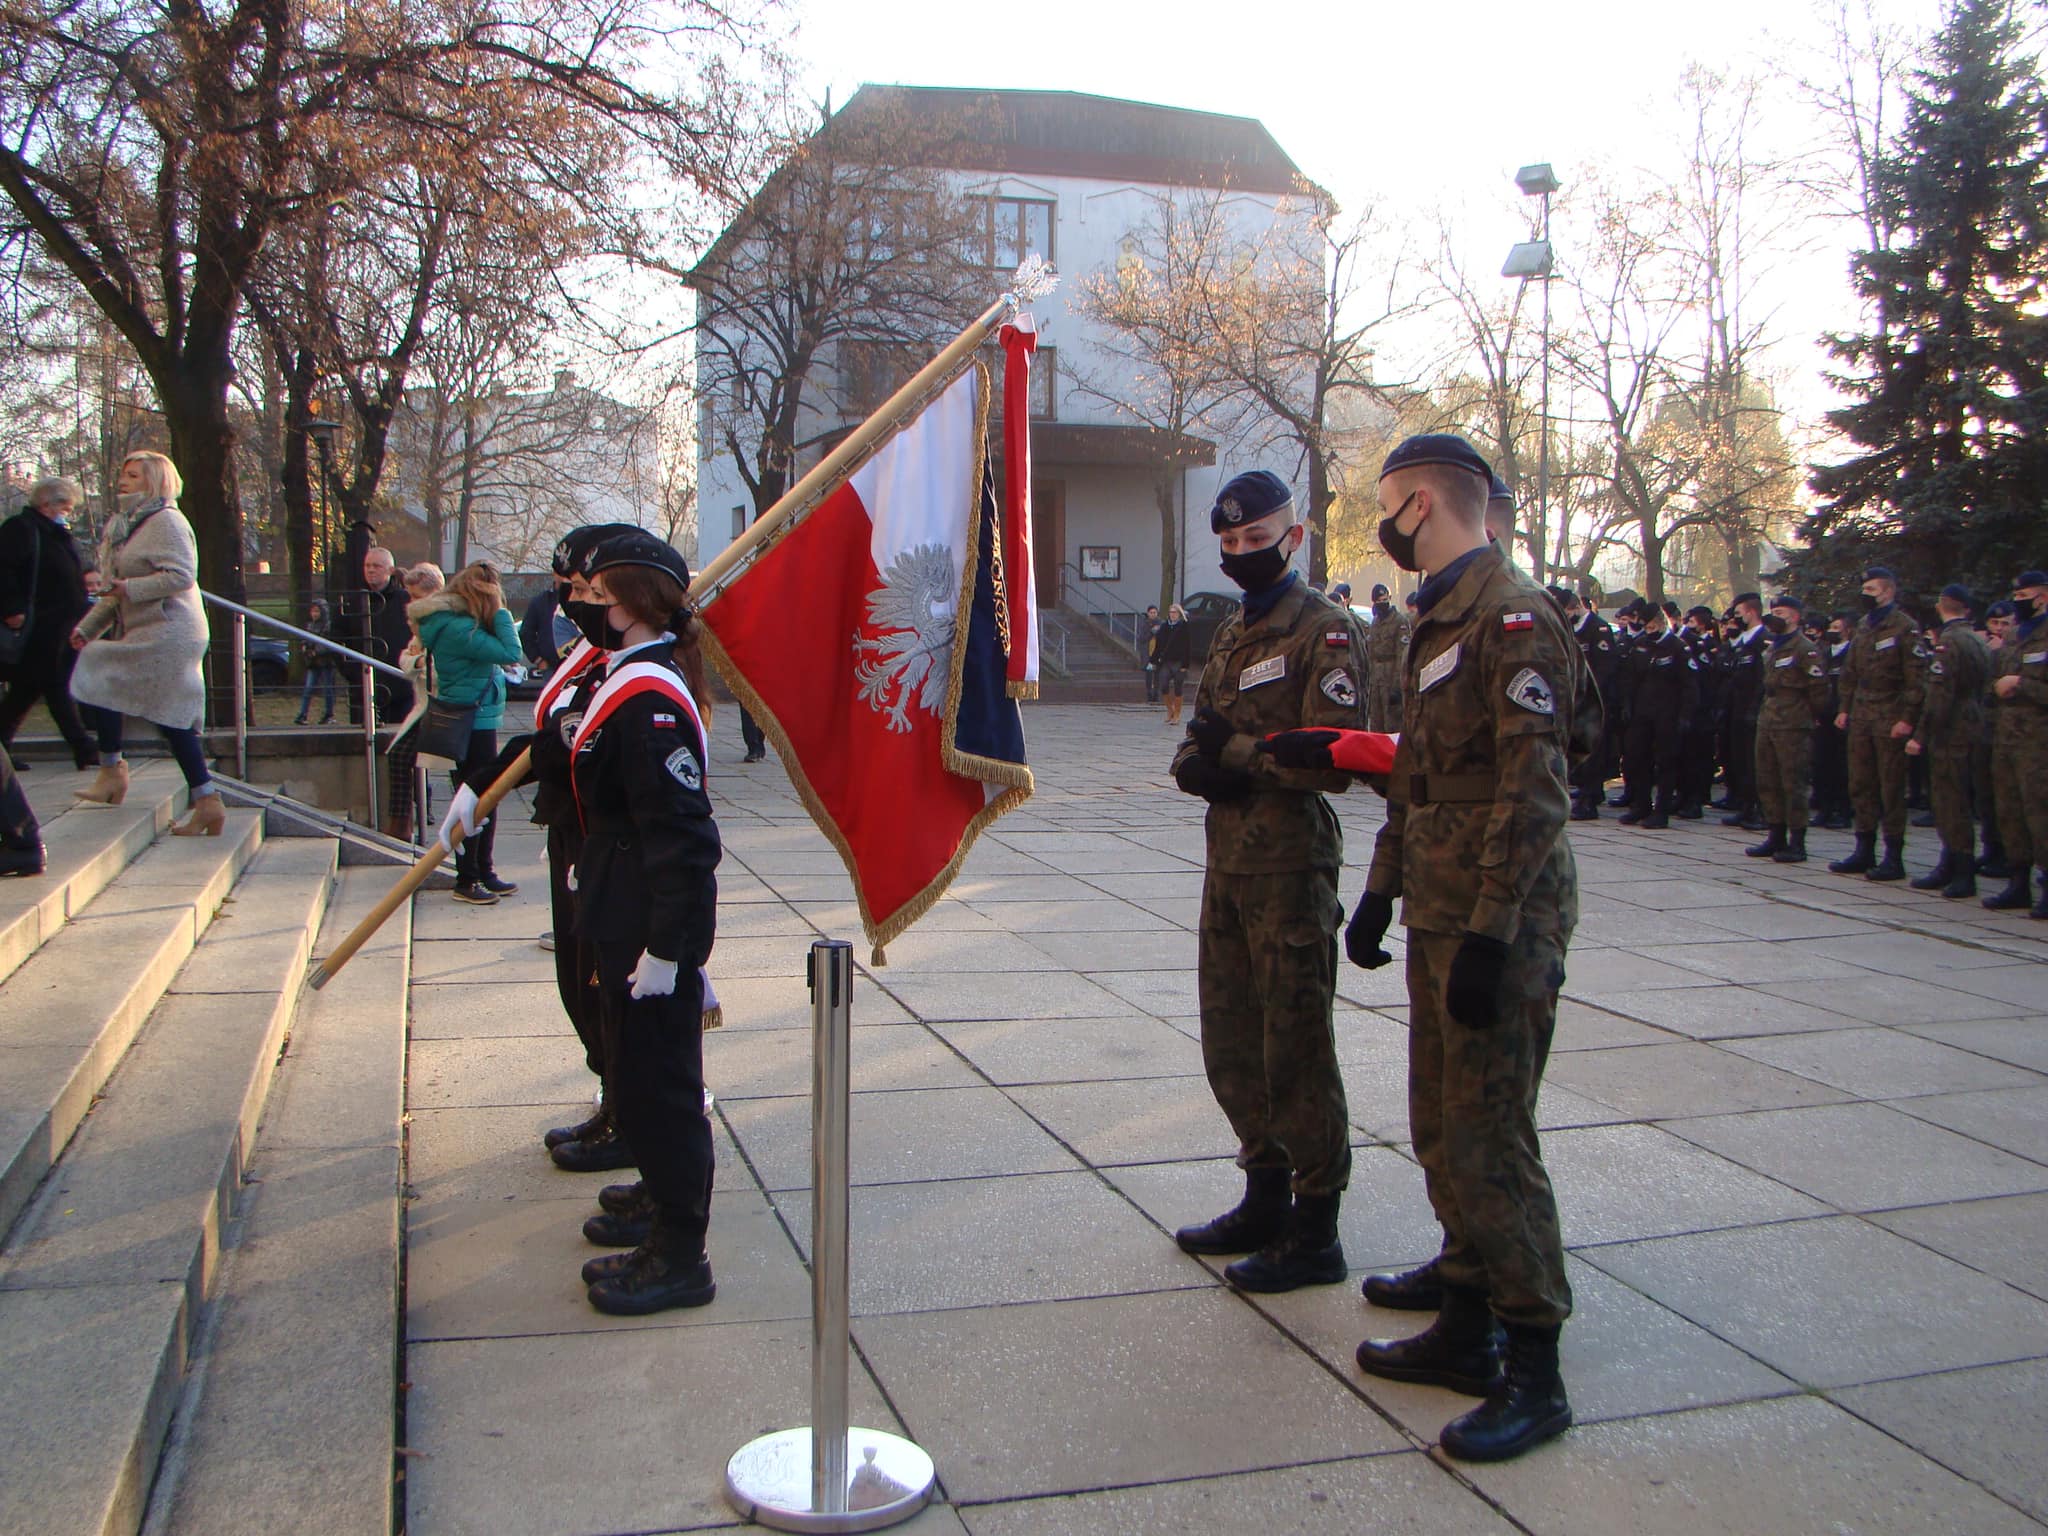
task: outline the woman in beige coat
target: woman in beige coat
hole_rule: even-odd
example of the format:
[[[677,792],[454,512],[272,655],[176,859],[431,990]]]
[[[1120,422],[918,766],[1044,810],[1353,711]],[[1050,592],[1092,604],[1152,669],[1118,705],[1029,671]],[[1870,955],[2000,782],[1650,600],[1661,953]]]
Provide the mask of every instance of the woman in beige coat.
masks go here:
[[[209,642],[208,624],[198,589],[196,541],[191,526],[174,502],[183,486],[175,468],[164,455],[145,451],[128,454],[116,479],[119,513],[109,524],[99,559],[104,594],[78,625],[70,642],[80,653],[71,688],[79,704],[94,706],[102,763],[98,779],[78,798],[92,803],[119,804],[126,795],[130,772],[122,756],[123,715],[136,715],[156,724],[186,778],[192,813],[172,829],[178,835],[218,835],[225,823],[224,806],[210,773],[199,734],[206,703],[202,661]]]

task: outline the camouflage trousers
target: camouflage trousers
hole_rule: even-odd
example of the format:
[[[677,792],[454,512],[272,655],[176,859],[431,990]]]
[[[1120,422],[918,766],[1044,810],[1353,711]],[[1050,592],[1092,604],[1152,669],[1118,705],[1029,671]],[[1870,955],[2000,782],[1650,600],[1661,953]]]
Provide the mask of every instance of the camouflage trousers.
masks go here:
[[[1199,925],[1199,990],[1203,1060],[1209,1083],[1238,1140],[1240,1167],[1290,1167],[1298,1195],[1336,1194],[1348,1185],[1351,1160],[1346,1099],[1334,1045],[1332,1010],[1337,957],[1335,935],[1343,916],[1334,870],[1313,869],[1281,874],[1206,874]]]
[[[1410,1001],[1409,1096],[1411,1138],[1445,1242],[1437,1263],[1445,1286],[1487,1294],[1494,1314],[1507,1324],[1546,1326],[1561,1324],[1573,1310],[1554,1195],[1541,1158],[1535,1119],[1537,1097],[1555,1026],[1558,990],[1563,985],[1566,936],[1521,934],[1514,941],[1505,977],[1501,1019],[1490,1029],[1470,1029],[1450,1017],[1444,1002],[1448,977],[1462,934],[1407,933],[1407,981]]]
[[[1968,741],[1936,746],[1927,751],[1929,794],[1939,836],[1943,846],[1958,855],[1972,855],[1975,849],[1975,829],[1972,811],[1972,748]]]
[[[1399,687],[1369,685],[1367,691],[1368,729],[1377,732],[1396,733],[1401,729],[1402,717]]]
[[[1848,779],[1856,832],[1863,836],[1881,829],[1887,839],[1903,839],[1907,824],[1907,763],[1903,739],[1893,739],[1889,734],[1898,714],[1893,710],[1884,710],[1867,717],[1852,717],[1848,729]]]
[[[1992,777],[1998,829],[2009,864],[2018,872],[2037,864],[2048,866],[2048,756],[2019,744],[2000,744],[1992,754]]]
[[[1765,824],[1804,830],[1808,826],[1813,753],[1813,733],[1811,729],[1760,729],[1755,736],[1755,785]]]

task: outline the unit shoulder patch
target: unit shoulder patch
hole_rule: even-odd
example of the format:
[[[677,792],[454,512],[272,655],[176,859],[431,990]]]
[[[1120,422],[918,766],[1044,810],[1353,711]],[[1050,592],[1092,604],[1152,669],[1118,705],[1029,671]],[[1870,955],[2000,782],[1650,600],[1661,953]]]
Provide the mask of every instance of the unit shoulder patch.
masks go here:
[[[693,753],[686,747],[679,747],[665,759],[665,767],[672,777],[686,789],[694,791],[701,788],[703,780],[702,770]]]
[[[1535,714],[1550,716],[1556,713],[1556,699],[1551,687],[1541,674],[1531,668],[1523,668],[1514,676],[1507,688],[1507,699],[1521,708]]]
[[[1342,668],[1333,668],[1325,673],[1319,683],[1320,691],[1333,702],[1345,709],[1354,709],[1359,701],[1356,689],[1347,670]]]

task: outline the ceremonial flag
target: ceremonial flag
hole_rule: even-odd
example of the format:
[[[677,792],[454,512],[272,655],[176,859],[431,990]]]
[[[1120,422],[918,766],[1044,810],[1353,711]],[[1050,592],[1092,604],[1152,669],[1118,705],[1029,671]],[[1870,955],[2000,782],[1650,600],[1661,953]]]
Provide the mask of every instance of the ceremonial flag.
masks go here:
[[[1004,401],[1003,424],[1005,480],[1003,512],[1003,613],[1007,632],[1007,691],[1012,697],[1034,699],[1038,696],[1040,654],[1033,561],[1030,430],[1030,366],[1037,342],[1033,315],[1026,311],[998,332],[1004,355]]]
[[[787,528],[700,609],[709,656],[772,741],[810,813],[846,861],[868,938],[878,951],[940,898],[982,828],[1031,794],[1019,706],[1006,690],[1006,626],[1000,614],[1002,541],[987,450],[987,376],[978,364],[950,383],[811,511]]]

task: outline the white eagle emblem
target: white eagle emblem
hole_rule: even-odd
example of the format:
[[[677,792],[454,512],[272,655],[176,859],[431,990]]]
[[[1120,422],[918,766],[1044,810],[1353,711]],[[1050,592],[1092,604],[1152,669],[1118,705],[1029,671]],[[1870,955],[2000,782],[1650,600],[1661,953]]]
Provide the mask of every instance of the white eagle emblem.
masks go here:
[[[853,639],[859,695],[870,707],[885,715],[890,731],[907,732],[913,727],[907,713],[914,705],[937,717],[942,711],[950,679],[950,664],[956,624],[956,582],[951,548],[942,544],[921,544],[900,553],[883,576],[883,586],[869,596],[866,628]]]

